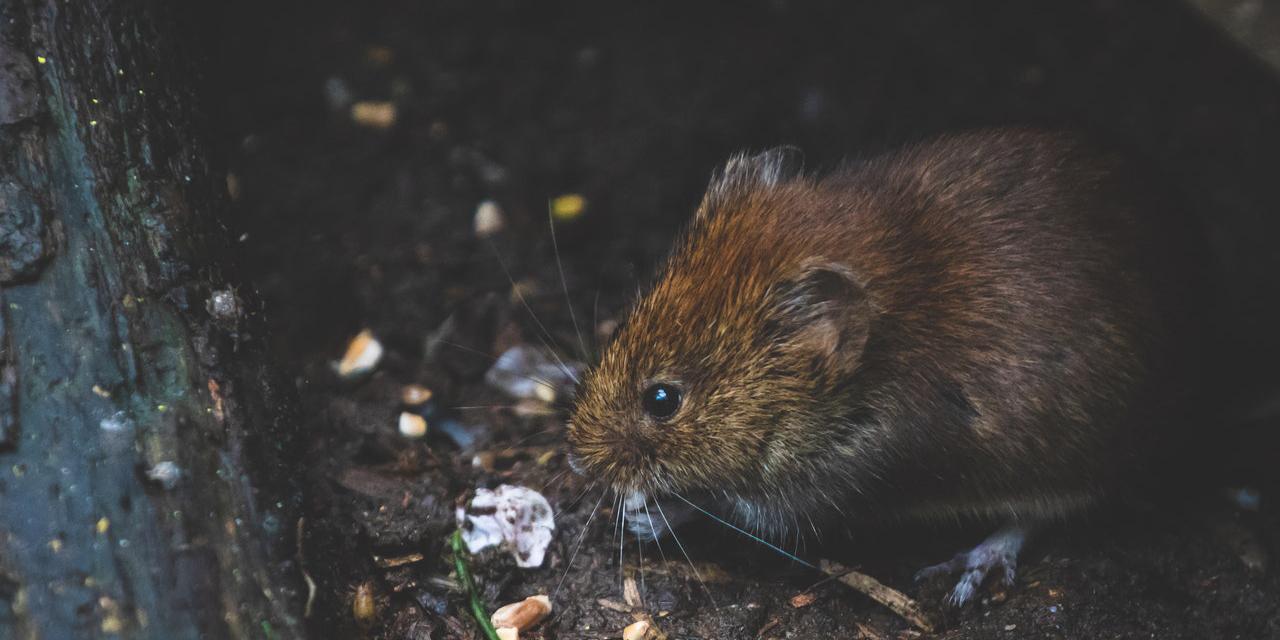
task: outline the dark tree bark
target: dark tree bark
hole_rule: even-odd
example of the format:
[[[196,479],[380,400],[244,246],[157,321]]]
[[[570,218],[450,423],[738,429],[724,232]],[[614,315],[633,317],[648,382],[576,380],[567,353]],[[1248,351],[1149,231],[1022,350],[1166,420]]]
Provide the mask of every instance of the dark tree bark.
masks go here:
[[[288,563],[298,507],[288,455],[293,427],[281,398],[236,291],[229,286],[232,243],[215,216],[226,204],[224,177],[209,168],[189,65],[184,64],[169,3],[122,0],[0,0],[0,638],[142,637],[149,638],[296,637],[301,580]]]

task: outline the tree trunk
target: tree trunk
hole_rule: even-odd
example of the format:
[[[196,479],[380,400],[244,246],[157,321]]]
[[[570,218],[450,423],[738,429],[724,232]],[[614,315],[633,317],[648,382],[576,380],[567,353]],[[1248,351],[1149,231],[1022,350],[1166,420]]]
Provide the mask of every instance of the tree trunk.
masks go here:
[[[138,637],[143,638],[296,637],[300,579],[290,564],[298,504],[288,461],[294,424],[287,416],[287,392],[272,379],[249,313],[228,280],[232,243],[216,218],[226,203],[224,178],[208,167],[188,64],[183,64],[169,4],[123,0],[0,0],[0,638]]]

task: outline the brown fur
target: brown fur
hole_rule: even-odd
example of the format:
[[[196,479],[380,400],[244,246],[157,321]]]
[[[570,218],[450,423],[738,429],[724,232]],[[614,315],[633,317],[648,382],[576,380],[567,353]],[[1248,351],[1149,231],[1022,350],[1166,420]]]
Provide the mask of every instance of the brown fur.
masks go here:
[[[739,519],[774,531],[802,515],[837,512],[863,518],[984,516],[1025,520],[1058,517],[1092,502],[1129,458],[1133,442],[1154,419],[1151,384],[1172,331],[1166,252],[1153,240],[1161,213],[1136,196],[1116,163],[1068,137],[1001,129],[942,138],[814,179],[788,171],[784,153],[734,158],[717,177],[653,289],[639,301],[581,390],[571,422],[570,440],[578,466],[622,491],[714,493],[729,497]],[[652,421],[641,409],[640,394],[653,381],[675,382],[684,390],[684,406],[667,422]]]

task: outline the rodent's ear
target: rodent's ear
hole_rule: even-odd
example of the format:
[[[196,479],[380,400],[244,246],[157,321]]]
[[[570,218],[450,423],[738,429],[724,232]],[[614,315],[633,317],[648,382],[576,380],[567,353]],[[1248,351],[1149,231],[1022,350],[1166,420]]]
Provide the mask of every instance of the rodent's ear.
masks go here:
[[[774,300],[777,326],[783,333],[780,337],[788,349],[812,356],[832,367],[850,373],[857,367],[868,338],[872,317],[872,310],[865,291],[855,273],[843,264],[815,261],[804,266],[799,276],[783,283],[775,289]]]
[[[791,146],[781,146],[753,155],[739,153],[731,157],[723,166],[714,172],[701,205],[698,210],[699,217],[717,209],[719,205],[734,197],[758,190],[771,188],[803,176],[804,154],[799,148]]]

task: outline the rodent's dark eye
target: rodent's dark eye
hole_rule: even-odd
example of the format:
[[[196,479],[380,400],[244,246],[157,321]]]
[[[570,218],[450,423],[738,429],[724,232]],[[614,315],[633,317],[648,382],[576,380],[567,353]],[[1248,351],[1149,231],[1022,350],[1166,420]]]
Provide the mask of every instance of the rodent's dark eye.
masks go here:
[[[653,418],[659,420],[668,419],[676,413],[680,407],[682,399],[680,388],[666,383],[656,383],[647,388],[643,393],[642,404],[645,411]]]

